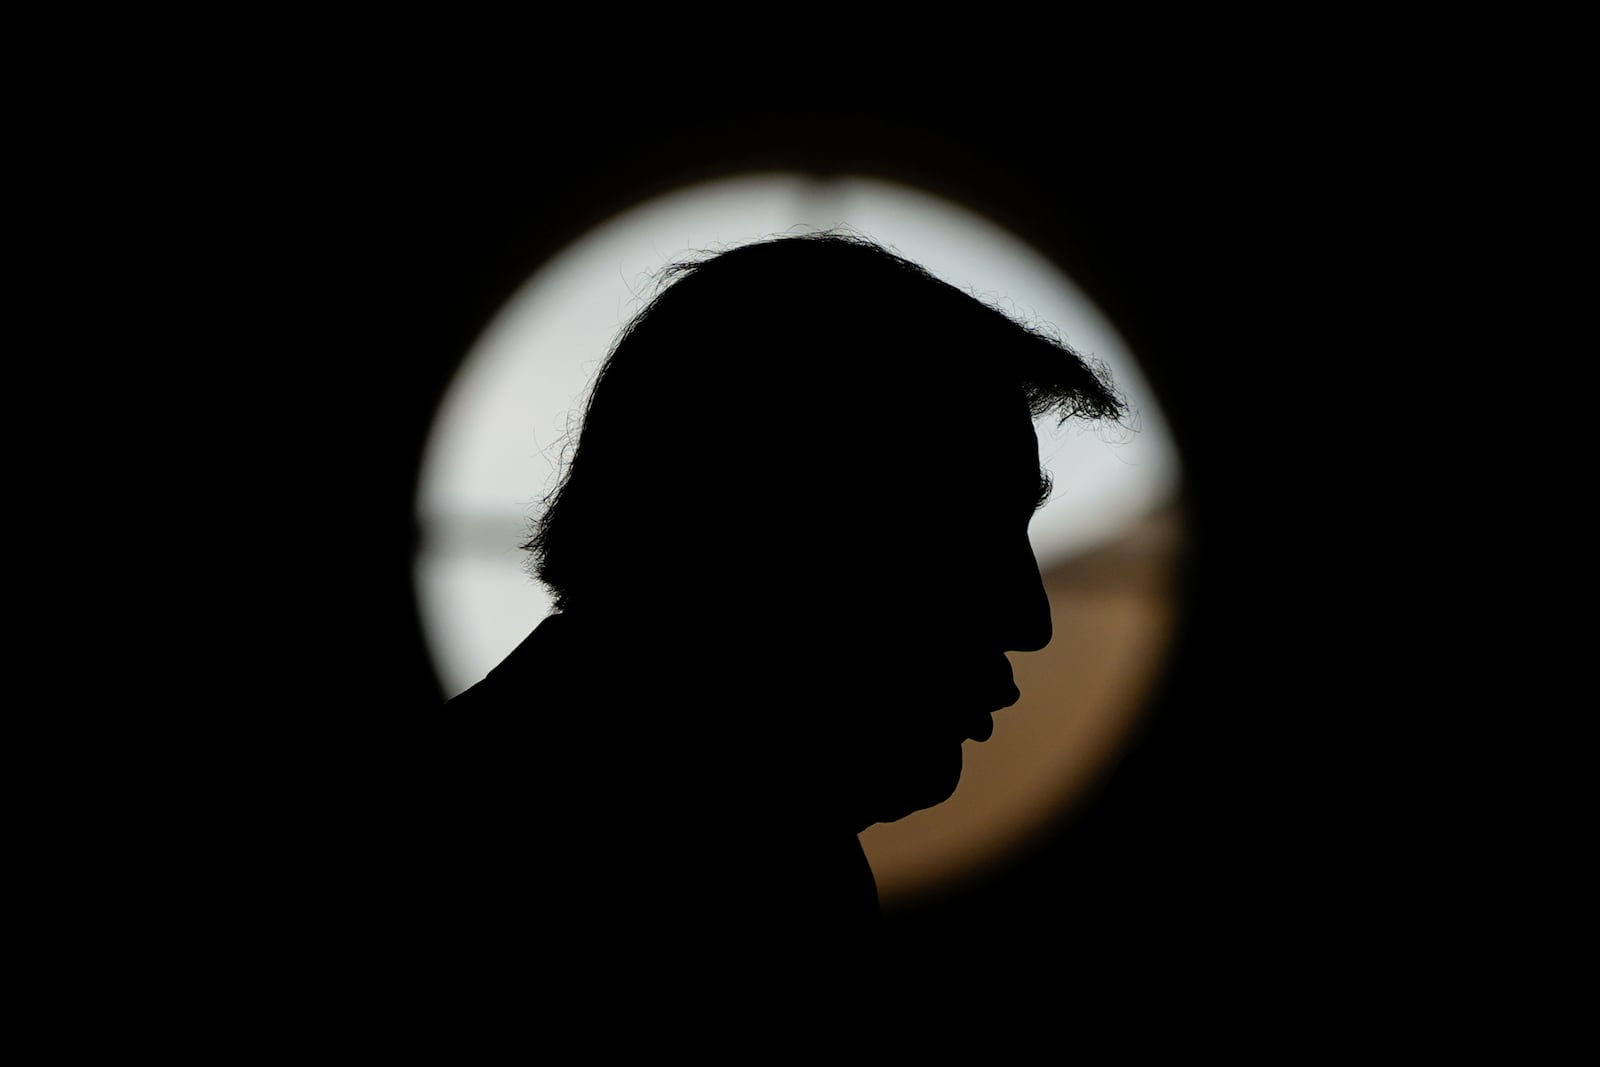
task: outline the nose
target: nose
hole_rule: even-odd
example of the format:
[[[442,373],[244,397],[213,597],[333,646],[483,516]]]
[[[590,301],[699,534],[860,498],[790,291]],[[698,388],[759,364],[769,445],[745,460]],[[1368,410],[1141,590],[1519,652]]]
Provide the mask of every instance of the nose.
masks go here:
[[[1009,604],[1005,605],[1006,631],[1006,651],[1028,652],[1041,650],[1048,645],[1054,634],[1048,595],[1031,545],[1024,538],[1021,551],[1014,555],[1006,587],[1012,591]]]

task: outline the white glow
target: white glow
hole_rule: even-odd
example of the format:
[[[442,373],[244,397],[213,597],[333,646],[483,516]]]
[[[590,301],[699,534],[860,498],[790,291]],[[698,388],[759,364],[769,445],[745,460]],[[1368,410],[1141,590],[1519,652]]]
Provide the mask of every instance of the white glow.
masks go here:
[[[1055,497],[1036,515],[1030,531],[1042,569],[1102,543],[1171,499],[1178,483],[1177,453],[1155,400],[1125,343],[1095,306],[1054,264],[1008,232],[959,206],[904,186],[856,177],[822,182],[785,174],[748,176],[697,185],[651,200],[609,220],[552,258],[515,294],[469,352],[439,411],[425,457],[417,503],[425,541],[417,565],[419,598],[437,669],[448,695],[477,682],[549,612],[549,597],[523,572],[522,542],[542,496],[554,486],[571,418],[576,419],[589,382],[620,328],[652,296],[654,274],[670,261],[774,235],[843,226],[881,242],[941,277],[1020,318],[1048,323],[1076,350],[1104,361],[1137,413],[1137,434],[1077,429],[1041,430],[1041,455],[1055,477]],[[660,449],[659,462],[675,464],[693,457],[691,413],[663,413],[662,439],[684,441],[683,450]],[[904,536],[911,539],[932,517],[907,511]]]

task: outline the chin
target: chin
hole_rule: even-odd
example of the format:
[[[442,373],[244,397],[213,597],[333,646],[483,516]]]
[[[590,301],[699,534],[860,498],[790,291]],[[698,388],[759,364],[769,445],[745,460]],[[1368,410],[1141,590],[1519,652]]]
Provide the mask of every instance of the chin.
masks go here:
[[[960,780],[962,769],[961,747],[956,745],[950,754],[943,755],[937,760],[926,760],[917,764],[915,768],[907,768],[894,777],[892,790],[880,793],[873,818],[873,822],[893,822],[921,810],[935,806],[949,799],[955,792]]]

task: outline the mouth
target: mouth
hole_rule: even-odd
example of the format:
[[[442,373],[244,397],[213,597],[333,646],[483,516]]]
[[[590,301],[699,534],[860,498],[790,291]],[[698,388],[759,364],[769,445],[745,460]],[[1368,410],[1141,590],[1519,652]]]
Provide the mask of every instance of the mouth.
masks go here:
[[[967,738],[980,743],[990,739],[994,731],[993,711],[985,711],[974,715],[968,726]],[[1020,698],[1020,690],[1013,684],[1008,684],[1006,692],[997,695],[986,702],[993,710],[999,710],[1014,705]]]

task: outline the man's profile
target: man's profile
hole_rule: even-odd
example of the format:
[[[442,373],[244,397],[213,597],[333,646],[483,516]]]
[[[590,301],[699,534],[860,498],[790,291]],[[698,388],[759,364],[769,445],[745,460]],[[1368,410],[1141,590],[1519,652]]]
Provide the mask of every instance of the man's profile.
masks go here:
[[[598,372],[573,453],[526,546],[555,610],[486,678],[447,704],[443,832],[462,878],[482,885],[481,899],[518,900],[538,911],[533,925],[576,924],[594,936],[680,943],[740,937],[762,942],[860,930],[877,916],[876,889],[857,834],[950,798],[961,776],[963,743],[989,739],[997,712],[1019,699],[1006,653],[1037,651],[1051,640],[1050,609],[1028,538],[1028,520],[1050,491],[1037,454],[1034,419],[1115,418],[1124,408],[1107,377],[1063,343],[1016,321],[867,240],[828,234],[767,240],[668,268],[665,286],[625,328]],[[905,532],[902,512],[908,499],[936,501],[934,528]],[[664,437],[666,416],[694,412],[692,437]]]

